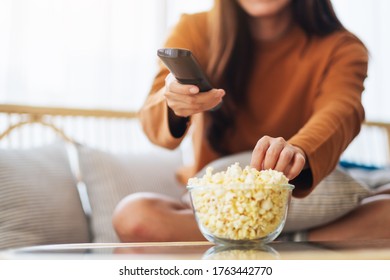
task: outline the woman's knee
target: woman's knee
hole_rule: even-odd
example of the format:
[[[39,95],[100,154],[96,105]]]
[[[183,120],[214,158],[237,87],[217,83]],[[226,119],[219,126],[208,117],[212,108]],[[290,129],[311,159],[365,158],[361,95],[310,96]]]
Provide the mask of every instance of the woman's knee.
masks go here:
[[[113,226],[121,241],[126,242],[158,241],[162,238],[162,232],[155,229],[162,228],[159,224],[161,220],[159,216],[161,213],[161,207],[164,202],[160,195],[148,193],[137,193],[128,196],[120,202],[114,211],[113,216]]]

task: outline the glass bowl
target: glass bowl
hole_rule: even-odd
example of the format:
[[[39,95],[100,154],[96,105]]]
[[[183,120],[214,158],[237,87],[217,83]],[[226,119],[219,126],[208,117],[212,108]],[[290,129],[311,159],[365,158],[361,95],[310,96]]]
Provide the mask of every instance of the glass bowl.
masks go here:
[[[257,186],[246,184],[236,184],[227,186],[186,186],[190,194],[191,202],[197,223],[201,232],[207,240],[219,245],[263,245],[272,241],[281,233],[285,223],[292,192],[294,186],[289,184],[279,185],[265,185]]]

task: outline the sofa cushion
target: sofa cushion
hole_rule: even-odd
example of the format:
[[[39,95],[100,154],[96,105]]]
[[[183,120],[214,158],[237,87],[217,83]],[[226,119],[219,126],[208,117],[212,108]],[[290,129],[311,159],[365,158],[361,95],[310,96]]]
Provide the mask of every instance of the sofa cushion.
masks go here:
[[[355,179],[341,169],[337,168],[321,182],[316,187],[309,195],[304,198],[292,198],[285,226],[283,230],[285,232],[304,230],[325,224],[334,220],[346,214],[357,207],[363,198],[372,195],[366,184]],[[215,171],[222,171],[235,162],[239,162],[242,167],[250,164],[251,156],[251,152],[244,152],[219,159],[211,163],[199,172],[196,176],[198,177],[203,176],[207,167],[212,166]]]
[[[58,143],[39,148],[20,150],[0,150],[0,248],[7,248],[43,244],[66,243],[81,243],[90,241],[87,221],[82,208],[75,182],[68,163],[64,143]]]
[[[92,211],[91,221],[91,225],[93,237],[93,242],[118,242],[119,240],[112,226],[112,215],[115,208],[121,199],[130,194],[137,192],[155,192],[169,195],[174,197],[179,198],[185,189],[179,185],[175,177],[175,172],[181,164],[181,155],[179,150],[173,151],[160,150],[156,153],[144,154],[123,154],[119,155],[105,152],[84,146],[78,146],[79,155],[80,169],[82,179],[86,185],[89,199]]]
[[[362,168],[347,168],[346,170],[352,177],[365,183],[372,189],[374,190],[382,187],[388,184],[390,184],[390,166],[386,166],[384,167],[379,169],[375,169],[371,170]]]

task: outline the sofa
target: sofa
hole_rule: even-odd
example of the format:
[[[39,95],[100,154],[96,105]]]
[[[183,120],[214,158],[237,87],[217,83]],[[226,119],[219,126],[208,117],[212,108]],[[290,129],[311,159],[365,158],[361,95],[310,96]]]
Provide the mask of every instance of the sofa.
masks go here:
[[[9,147],[0,146],[0,249],[47,244],[74,243],[113,243],[119,241],[111,223],[111,217],[114,209],[118,202],[127,195],[136,192],[156,192],[166,194],[178,199],[184,194],[185,188],[175,179],[175,170],[187,162],[187,147],[181,147],[173,151],[168,151],[151,145],[142,134],[134,113],[109,111],[0,105],[0,114],[6,115],[10,122],[0,130],[0,144],[10,143]],[[307,197],[303,199],[293,198],[285,227],[283,232],[294,232],[308,229],[331,221],[346,214],[360,204],[363,199],[371,195],[374,187],[382,186],[390,183],[390,169],[367,170],[363,169],[348,171],[340,166],[329,176]],[[86,137],[88,129],[80,129],[84,137],[75,134],[77,129],[64,125],[70,122],[67,118],[71,118],[73,122],[79,118],[87,118],[89,125],[92,117],[101,122],[104,118],[122,125],[119,131],[131,131],[130,140],[123,143],[125,147],[132,146],[132,150],[118,149],[119,144],[114,141],[109,149],[106,141],[102,140],[105,135],[120,140],[111,127],[106,127],[107,131],[102,131],[103,124],[91,126],[98,135],[90,135],[90,140]],[[45,127],[56,136],[48,142],[42,141],[31,146],[13,147],[19,130],[28,126],[39,126],[37,136],[23,132],[19,133],[20,143],[29,142],[46,134],[40,127]],[[250,152],[243,153],[220,159],[209,164],[216,170],[223,170],[232,163],[239,162],[243,165],[249,164]],[[122,126],[127,121],[138,129]],[[102,138],[100,147],[94,142],[98,137]],[[201,170],[197,176],[202,176],[205,170]]]

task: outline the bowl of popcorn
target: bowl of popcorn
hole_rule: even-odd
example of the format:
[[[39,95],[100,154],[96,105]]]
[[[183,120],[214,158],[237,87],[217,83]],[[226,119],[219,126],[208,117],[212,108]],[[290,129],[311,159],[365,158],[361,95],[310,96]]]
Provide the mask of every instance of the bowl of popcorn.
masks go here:
[[[265,170],[259,171],[248,166],[241,168],[238,162],[223,171],[214,173],[212,167],[207,168],[206,173],[203,177],[189,179],[187,188],[189,192],[194,213],[200,230],[206,239],[216,244],[227,245],[239,245],[252,244],[263,245],[272,241],[281,233],[285,223],[292,192],[294,186],[288,183],[288,179],[280,172],[273,170]]]

